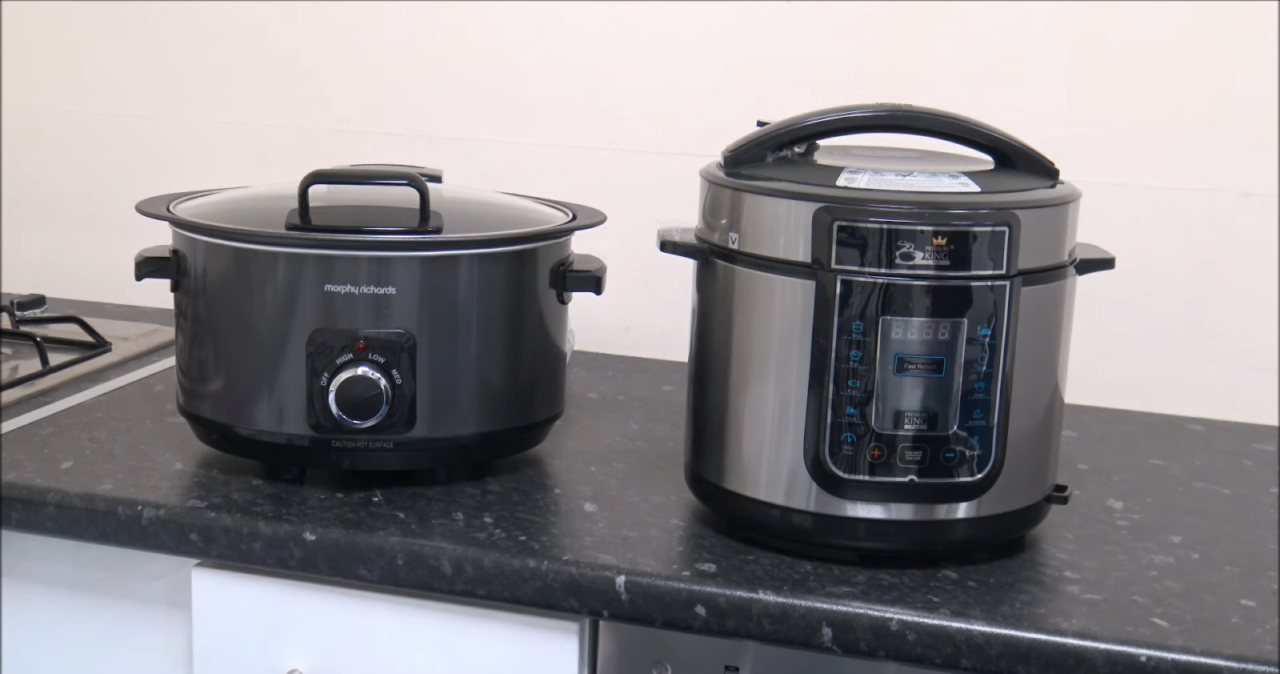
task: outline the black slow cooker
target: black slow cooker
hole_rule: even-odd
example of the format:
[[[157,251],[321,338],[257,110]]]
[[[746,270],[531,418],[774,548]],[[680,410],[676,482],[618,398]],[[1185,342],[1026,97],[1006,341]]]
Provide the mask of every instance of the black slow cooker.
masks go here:
[[[135,277],[168,279],[174,295],[179,410],[201,441],[221,451],[283,467],[329,467],[360,470],[423,469],[490,461],[532,448],[544,440],[563,411],[566,362],[569,350],[568,305],[574,292],[603,292],[606,267],[597,257],[572,253],[571,234],[604,223],[604,213],[582,205],[443,184],[440,170],[398,165],[357,165],[311,171],[299,184],[194,191],[151,197],[136,205],[140,214],[170,223],[173,244],[145,249],[135,259]]]

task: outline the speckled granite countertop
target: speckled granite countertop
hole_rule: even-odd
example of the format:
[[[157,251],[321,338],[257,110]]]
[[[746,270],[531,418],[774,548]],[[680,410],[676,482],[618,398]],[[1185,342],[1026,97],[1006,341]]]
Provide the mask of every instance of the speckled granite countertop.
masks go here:
[[[543,446],[465,481],[435,483],[423,476],[309,475],[305,485],[268,482],[257,464],[216,453],[197,442],[175,411],[171,369],[2,436],[0,522],[5,528],[379,586],[438,593],[574,614],[960,670],[1001,673],[1277,671],[1277,432],[1276,428],[1083,407],[1068,408],[1060,481],[1078,491],[1017,549],[936,564],[833,564],[788,556],[737,542],[698,506],[683,484],[681,451],[685,364],[577,352],[570,363],[567,413]],[[168,312],[63,302],[87,315],[166,322]],[[170,354],[160,352],[95,378],[87,386]],[[49,402],[48,395],[4,411],[7,419]]]

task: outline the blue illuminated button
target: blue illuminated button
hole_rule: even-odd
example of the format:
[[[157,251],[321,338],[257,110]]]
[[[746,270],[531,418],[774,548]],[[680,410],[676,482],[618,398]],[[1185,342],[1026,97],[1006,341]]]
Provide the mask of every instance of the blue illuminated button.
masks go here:
[[[977,325],[977,334],[979,338],[984,339],[989,338],[993,332],[993,326],[985,323]]]
[[[859,320],[852,321],[852,332],[857,333],[862,333],[864,330],[864,326],[863,322]]]
[[[978,381],[973,386],[974,390],[979,393],[985,392],[987,384],[983,381]]]
[[[943,464],[949,466],[954,465],[960,461],[963,455],[963,451],[955,447],[947,447],[940,453],[940,459]]]
[[[850,359],[856,361],[860,360],[863,354],[860,350],[850,350],[849,355]]]
[[[857,441],[857,436],[853,433],[845,432],[840,438],[841,442],[847,444],[855,444]]]
[[[852,389],[860,389],[860,380],[855,379],[851,379],[847,381],[847,385]]]

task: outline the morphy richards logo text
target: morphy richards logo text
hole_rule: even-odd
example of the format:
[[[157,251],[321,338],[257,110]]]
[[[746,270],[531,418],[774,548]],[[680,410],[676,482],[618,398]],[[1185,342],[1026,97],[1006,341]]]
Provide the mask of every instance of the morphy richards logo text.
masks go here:
[[[366,295],[396,295],[397,289],[393,286],[356,285],[350,284],[325,284],[324,291],[332,293],[343,294]]]

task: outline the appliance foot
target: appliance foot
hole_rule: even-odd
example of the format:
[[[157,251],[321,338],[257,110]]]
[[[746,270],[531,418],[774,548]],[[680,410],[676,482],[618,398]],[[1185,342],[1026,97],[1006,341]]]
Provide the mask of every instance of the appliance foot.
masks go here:
[[[265,466],[265,476],[268,481],[302,484],[305,480],[307,468],[298,465],[290,464],[267,463]]]

